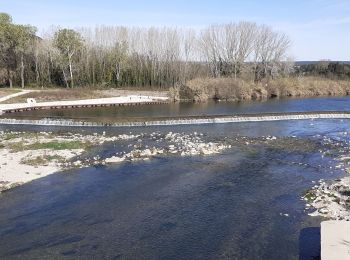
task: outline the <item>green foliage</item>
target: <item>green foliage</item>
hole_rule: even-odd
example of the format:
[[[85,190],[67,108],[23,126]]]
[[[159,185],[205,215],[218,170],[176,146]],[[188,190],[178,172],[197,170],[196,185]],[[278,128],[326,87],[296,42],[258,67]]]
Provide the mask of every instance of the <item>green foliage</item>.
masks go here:
[[[309,202],[313,202],[316,198],[315,190],[311,189],[304,191],[302,197]]]
[[[83,45],[83,40],[80,34],[77,32],[71,29],[59,29],[55,34],[54,39],[54,43],[57,48],[58,48],[63,55],[70,56],[74,55]]]
[[[0,16],[0,68],[3,68],[8,70],[15,70],[17,65],[16,60],[16,48],[18,45],[18,40],[16,37],[16,27],[15,25],[11,23],[11,17],[6,14],[1,13]]]
[[[35,36],[36,28],[32,26],[28,25],[21,25],[13,24],[11,16],[5,13],[0,13],[0,68],[6,70],[8,75],[8,79],[11,83],[12,86],[12,75],[17,68],[17,64],[18,56],[22,57],[21,58],[22,66],[23,68],[24,56],[28,50]]]
[[[18,51],[23,53],[29,50],[31,43],[32,45],[35,38],[35,34],[37,29],[35,27],[28,25],[16,25],[15,28],[15,34],[18,42],[17,49]]]
[[[128,46],[126,42],[118,42],[113,46],[108,54],[108,60],[110,65],[111,63],[111,70],[113,71],[113,75],[110,75],[109,80],[111,81],[115,81],[116,85],[118,86],[121,80],[122,74],[127,61],[128,55]]]
[[[322,76],[327,78],[336,79],[350,79],[350,64],[343,63],[337,62],[324,61],[320,61],[320,62],[309,64],[307,64],[299,66],[296,72],[298,74],[308,75],[315,76]]]
[[[74,85],[73,76],[73,61],[74,57],[78,56],[78,52],[82,49],[83,45],[83,39],[79,33],[71,29],[61,29],[56,32],[54,38],[54,44],[56,48],[60,51],[61,55],[61,64],[64,80],[68,88],[68,77],[65,73],[65,67],[69,66],[69,77],[70,85],[73,89]]]
[[[0,24],[7,24],[12,23],[12,18],[9,14],[5,13],[0,13]]]
[[[128,86],[164,89],[176,86],[180,86],[195,78],[236,77],[247,80],[255,79],[259,81],[266,78],[275,78],[286,75],[290,68],[283,62],[289,42],[288,38],[265,26],[260,27],[253,23],[245,23],[210,26],[204,29],[203,33],[197,33],[193,30],[170,28],[129,28],[117,26],[107,26],[98,27],[93,30],[89,28],[83,28],[79,31],[68,29],[60,29],[42,39],[35,36],[36,29],[28,25],[18,25],[13,23],[10,15],[0,12],[0,85],[11,84],[33,86],[38,87],[59,86],[69,88],[73,88],[75,84],[82,87],[99,87],[103,88]],[[226,33],[227,40],[222,37],[213,37],[216,33]],[[246,57],[254,53],[256,60],[251,61]],[[218,92],[218,97],[226,95],[225,91]],[[251,44],[259,39],[260,44]],[[239,45],[237,39],[241,39]],[[178,90],[173,92],[174,96]]]

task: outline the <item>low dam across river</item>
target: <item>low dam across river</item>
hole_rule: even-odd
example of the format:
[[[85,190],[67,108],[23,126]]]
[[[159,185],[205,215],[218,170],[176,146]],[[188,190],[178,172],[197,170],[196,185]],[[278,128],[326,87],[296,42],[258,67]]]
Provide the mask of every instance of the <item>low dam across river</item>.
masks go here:
[[[13,125],[29,125],[52,126],[73,126],[80,127],[84,126],[99,127],[103,127],[108,126],[112,127],[143,126],[158,126],[181,125],[217,124],[228,123],[249,122],[272,121],[319,119],[350,119],[350,112],[336,111],[329,112],[321,111],[316,111],[314,112],[296,112],[274,113],[248,114],[219,115],[203,116],[170,117],[134,118],[124,119],[126,118],[120,119],[117,118],[113,121],[109,120],[105,121],[96,118],[96,120],[82,120],[50,118],[36,119],[24,119],[4,118],[0,118],[0,124]]]

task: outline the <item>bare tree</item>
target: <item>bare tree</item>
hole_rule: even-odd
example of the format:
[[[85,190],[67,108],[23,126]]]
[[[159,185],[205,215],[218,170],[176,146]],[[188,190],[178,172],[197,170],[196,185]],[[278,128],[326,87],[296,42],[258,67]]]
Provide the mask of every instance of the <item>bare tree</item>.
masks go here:
[[[245,22],[211,25],[199,31],[184,28],[154,27],[147,28],[137,27],[109,26],[100,26],[93,28],[83,27],[75,30],[67,29],[53,28],[35,41],[29,41],[24,37],[18,37],[12,26],[12,21],[5,15],[0,15],[0,64],[3,69],[2,75],[7,71],[7,79],[11,86],[13,81],[18,80],[24,87],[24,78],[42,86],[46,84],[70,87],[87,85],[118,86],[130,85],[168,87],[185,82],[196,77],[208,76],[217,77],[246,77],[248,72],[249,77],[259,80],[265,77],[274,77],[287,74],[291,67],[286,65],[287,54],[290,43],[289,39],[285,34],[274,31],[270,27],[249,22]]]

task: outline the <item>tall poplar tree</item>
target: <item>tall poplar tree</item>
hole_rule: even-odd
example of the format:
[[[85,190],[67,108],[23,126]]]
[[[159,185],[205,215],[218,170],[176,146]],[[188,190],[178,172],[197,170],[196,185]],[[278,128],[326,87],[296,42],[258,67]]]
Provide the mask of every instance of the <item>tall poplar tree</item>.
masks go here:
[[[71,29],[59,29],[55,34],[54,38],[54,42],[55,46],[59,49],[62,56],[63,66],[67,63],[69,68],[70,81],[70,85],[72,89],[74,87],[73,70],[73,62],[75,57],[76,57],[83,46],[83,40],[80,34],[77,32]],[[68,81],[64,71],[64,67],[62,69],[67,87],[68,85]]]

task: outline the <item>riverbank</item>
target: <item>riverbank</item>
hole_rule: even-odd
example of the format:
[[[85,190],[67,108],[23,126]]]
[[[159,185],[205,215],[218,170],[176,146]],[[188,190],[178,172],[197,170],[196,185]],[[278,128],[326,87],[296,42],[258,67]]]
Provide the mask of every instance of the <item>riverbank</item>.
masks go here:
[[[197,102],[205,102],[211,99],[231,101],[256,100],[264,100],[272,98],[295,97],[331,96],[346,96],[350,94],[350,81],[342,80],[332,80],[324,78],[314,77],[289,77],[287,78],[283,78],[263,81],[256,83],[250,80],[237,79],[231,78],[199,78],[191,80],[181,87],[175,88],[170,91],[172,97],[176,100],[185,100]]]
[[[309,201],[308,208],[311,207],[316,209],[308,215],[313,216],[320,216],[324,217],[328,219],[350,221],[350,176],[345,177],[334,181],[327,182],[321,179],[318,184],[313,187],[313,189],[308,192],[305,198]]]
[[[48,175],[70,168],[80,168],[86,166],[78,157],[90,150],[93,146],[118,140],[125,140],[135,138],[137,136],[129,135],[122,135],[111,137],[96,134],[92,135],[84,135],[68,133],[62,134],[56,134],[44,132],[6,132],[2,131],[0,134],[0,156],[1,160],[0,167],[0,192]]]
[[[330,170],[342,170],[346,173],[345,177],[327,181],[322,179],[309,190],[305,194],[305,195],[301,198],[307,202],[306,209],[309,213],[310,216],[319,216],[333,220],[341,220],[350,221],[350,166],[350,151],[349,142],[341,142],[328,138],[324,138],[322,146],[328,147],[328,150],[323,151],[323,156],[332,155],[336,163],[334,167],[330,167]],[[344,137],[348,136],[348,132],[341,133]]]
[[[124,134],[112,136],[108,136],[104,133],[83,135],[70,133],[60,134],[41,132],[13,132],[0,132],[0,192],[48,175],[68,169],[88,167],[95,165],[101,165],[118,163],[126,161],[148,160],[154,156],[171,155],[188,156],[216,154],[226,149],[231,148],[231,146],[222,142],[207,142],[203,141],[199,133],[188,134],[172,133],[162,134],[154,132],[146,136],[142,134],[137,135],[129,134]],[[117,145],[118,142],[129,140],[129,145],[125,148],[110,156],[100,157],[99,154],[93,156],[88,154],[91,149],[101,146],[106,143]],[[156,146],[143,145],[142,138],[148,139],[159,144]]]

